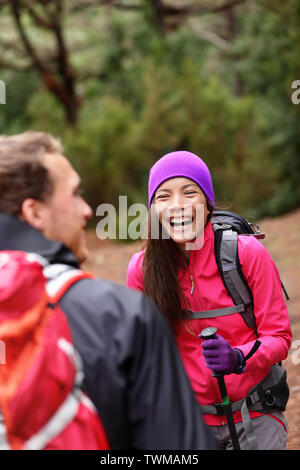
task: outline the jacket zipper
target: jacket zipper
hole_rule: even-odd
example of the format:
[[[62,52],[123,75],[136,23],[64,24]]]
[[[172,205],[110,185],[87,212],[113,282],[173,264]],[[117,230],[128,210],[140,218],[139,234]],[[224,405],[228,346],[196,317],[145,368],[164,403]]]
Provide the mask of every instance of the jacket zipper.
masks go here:
[[[192,296],[194,289],[194,279],[192,274],[190,275],[191,283],[191,289],[190,293]]]

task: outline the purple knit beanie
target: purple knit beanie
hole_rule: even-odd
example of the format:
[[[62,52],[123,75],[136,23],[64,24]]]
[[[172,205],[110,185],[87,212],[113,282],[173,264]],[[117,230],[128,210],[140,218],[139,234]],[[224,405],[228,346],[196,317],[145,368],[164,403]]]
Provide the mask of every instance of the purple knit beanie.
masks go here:
[[[198,184],[214,208],[214,192],[210,172],[203,160],[193,153],[186,151],[177,151],[175,152],[169,153],[160,158],[152,167],[150,171],[148,185],[148,205],[150,206],[155,192],[158,188],[165,180],[176,177],[185,177],[194,181]]]

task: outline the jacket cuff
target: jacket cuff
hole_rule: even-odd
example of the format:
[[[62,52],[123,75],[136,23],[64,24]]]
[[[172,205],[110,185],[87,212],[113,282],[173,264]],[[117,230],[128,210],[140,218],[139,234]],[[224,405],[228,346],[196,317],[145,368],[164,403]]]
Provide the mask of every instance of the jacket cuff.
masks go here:
[[[234,371],[235,374],[239,374],[243,373],[246,368],[246,363],[244,355],[242,351],[236,348],[234,348],[237,356],[237,360],[238,360],[236,369]]]

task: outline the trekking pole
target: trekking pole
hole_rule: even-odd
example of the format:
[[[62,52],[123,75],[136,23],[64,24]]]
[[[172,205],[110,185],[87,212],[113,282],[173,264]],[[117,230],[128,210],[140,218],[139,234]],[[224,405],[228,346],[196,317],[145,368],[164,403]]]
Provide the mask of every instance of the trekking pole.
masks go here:
[[[232,412],[231,403],[229,399],[224,379],[224,373],[214,372],[211,375],[217,379],[222,401],[222,406],[224,410],[228,425],[233,447],[234,450],[240,450],[240,447]],[[218,329],[214,327],[208,327],[203,330],[199,336],[202,340],[215,339],[215,335]]]

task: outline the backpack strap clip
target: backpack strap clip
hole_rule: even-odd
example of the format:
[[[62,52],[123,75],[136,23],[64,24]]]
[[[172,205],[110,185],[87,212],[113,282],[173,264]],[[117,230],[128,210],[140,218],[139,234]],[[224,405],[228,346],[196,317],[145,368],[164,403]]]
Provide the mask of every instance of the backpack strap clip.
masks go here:
[[[93,279],[95,277],[93,275],[87,272],[80,269],[74,268],[68,265],[60,264],[50,264],[45,266],[43,271],[47,281],[46,287],[48,295],[51,299],[51,303],[56,304],[62,297],[69,287],[79,280],[82,279],[89,278]]]

